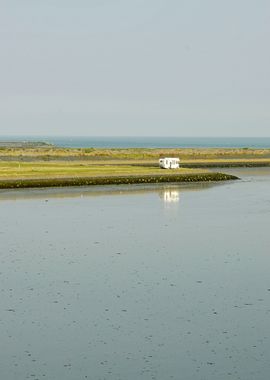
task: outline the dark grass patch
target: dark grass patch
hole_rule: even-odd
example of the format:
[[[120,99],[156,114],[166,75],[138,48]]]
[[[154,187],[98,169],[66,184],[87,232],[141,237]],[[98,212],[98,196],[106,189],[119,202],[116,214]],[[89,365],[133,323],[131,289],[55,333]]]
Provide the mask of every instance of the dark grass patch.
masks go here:
[[[258,161],[249,161],[251,162],[246,161],[242,161],[228,162],[230,161],[224,162],[197,162],[196,164],[196,161],[188,163],[184,163],[181,167],[190,168],[235,168],[245,167],[247,168],[262,167],[268,167],[270,166],[270,162],[261,160],[262,161],[256,160]]]
[[[22,179],[0,180],[0,189],[30,188],[47,187],[83,186],[104,185],[131,184],[164,183],[187,182],[202,182],[223,181],[240,179],[237,177],[232,175],[220,173],[197,173],[192,174],[181,174],[159,175],[145,175],[123,176],[86,177],[60,178],[28,179]]]

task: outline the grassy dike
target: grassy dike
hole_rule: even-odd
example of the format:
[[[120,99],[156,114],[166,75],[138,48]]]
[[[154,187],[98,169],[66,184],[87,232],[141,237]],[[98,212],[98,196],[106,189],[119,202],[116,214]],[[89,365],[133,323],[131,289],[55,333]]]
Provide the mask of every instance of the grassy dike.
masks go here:
[[[125,184],[182,182],[215,181],[220,181],[236,179],[234,176],[221,173],[212,173],[205,169],[194,169],[182,167],[178,169],[168,170],[159,168],[156,162],[153,164],[148,163],[140,164],[135,162],[131,163],[124,160],[116,162],[112,160],[104,162],[96,161],[73,161],[63,160],[61,161],[34,161],[30,162],[14,161],[0,161],[0,189],[17,188],[46,187],[105,185]]]
[[[215,173],[208,172],[204,173],[174,174],[165,175],[167,174],[159,175],[137,175],[123,176],[123,175],[87,177],[59,178],[36,178],[14,179],[0,179],[0,189],[36,188],[41,187],[53,187],[76,186],[109,185],[132,184],[168,183],[185,182],[217,181],[236,180],[238,177],[231,175],[220,173]]]

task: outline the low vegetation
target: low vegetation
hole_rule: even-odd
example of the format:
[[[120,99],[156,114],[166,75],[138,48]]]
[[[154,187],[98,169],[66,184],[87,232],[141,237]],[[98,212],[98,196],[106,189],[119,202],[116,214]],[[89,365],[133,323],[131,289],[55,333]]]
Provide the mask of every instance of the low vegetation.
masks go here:
[[[166,174],[168,176],[175,174],[185,174],[206,172],[206,170],[180,168],[175,170],[167,171],[158,167],[148,166],[127,165],[125,164],[117,165],[109,163],[105,164],[93,164],[86,162],[67,162],[63,161],[59,162],[28,162],[0,161],[0,180],[7,179],[13,179],[20,178],[18,179],[37,178],[59,178],[63,177],[67,178],[82,177],[126,176],[143,175],[162,175]]]
[[[58,162],[53,161],[49,162],[40,161],[30,162],[0,161],[0,189],[10,188],[68,186],[91,185],[118,184],[145,183],[176,182],[213,181],[227,180],[237,178],[232,176],[220,173],[211,173],[204,169],[196,169],[182,168],[171,170],[165,170],[155,166],[131,165],[124,164],[124,161],[117,165],[111,162],[103,163],[95,163],[80,161],[62,161]]]
[[[213,167],[266,166],[270,166],[270,149],[254,149],[244,148],[240,149],[226,148],[207,148],[193,149],[189,148],[169,149],[156,149],[134,148],[124,149],[66,148],[61,148],[40,143],[32,144],[0,146],[0,187],[5,188],[9,187],[58,186],[90,184],[135,183],[186,181],[212,181],[230,179],[234,178],[218,173],[210,173],[207,169]],[[176,170],[163,170],[158,167],[158,158],[167,156],[179,157],[181,161],[181,168]]]
[[[202,181],[206,182],[232,180],[238,179],[234,176],[220,173],[207,172],[209,173],[170,174],[172,175],[163,174],[165,175],[128,175],[124,176],[120,175],[116,176],[101,176],[83,177],[41,178],[0,180],[0,189],[4,189],[44,187],[78,186],[103,185],[137,184],[164,183],[189,182],[198,182]]]
[[[60,160],[118,160],[147,161],[154,162],[159,158],[164,156],[179,157],[184,161],[220,160],[265,160],[270,162],[270,149],[252,149],[244,148],[240,149],[228,148],[206,148],[194,149],[190,148],[166,149],[151,149],[139,148],[117,149],[107,149],[85,148],[78,149],[74,148],[61,148],[50,146],[43,146],[42,148],[38,147],[0,147],[0,160]]]

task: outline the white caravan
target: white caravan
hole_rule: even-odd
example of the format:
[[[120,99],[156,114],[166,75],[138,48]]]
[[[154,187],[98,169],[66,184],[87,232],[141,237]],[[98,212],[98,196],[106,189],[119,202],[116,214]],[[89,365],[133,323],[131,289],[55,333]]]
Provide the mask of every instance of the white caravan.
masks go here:
[[[159,164],[160,168],[169,169],[175,169],[179,168],[179,164],[180,162],[179,158],[163,158],[159,160]]]

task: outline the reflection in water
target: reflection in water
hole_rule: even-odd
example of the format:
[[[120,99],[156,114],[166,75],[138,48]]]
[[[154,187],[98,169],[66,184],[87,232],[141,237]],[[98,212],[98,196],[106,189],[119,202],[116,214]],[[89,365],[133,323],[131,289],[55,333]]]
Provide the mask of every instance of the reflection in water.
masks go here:
[[[178,203],[180,199],[180,194],[179,190],[175,190],[167,189],[160,193],[160,197],[164,200],[165,203]]]
[[[215,186],[221,186],[223,183],[217,183],[199,182],[197,183],[183,183],[161,184],[153,184],[141,185],[143,184],[121,185],[94,186],[47,188],[22,189],[0,190],[0,202],[10,200],[10,201],[36,199],[50,199],[90,197],[120,195],[143,195],[149,193],[155,193],[162,194],[161,198],[163,198],[165,202],[179,202],[179,191],[183,192],[186,191],[200,191]]]
[[[42,188],[24,189],[14,189],[0,190],[0,202],[9,200],[10,201],[36,199],[52,199],[90,197],[120,195],[136,195],[150,193],[155,193],[162,194],[161,198],[167,203],[179,202],[179,191],[199,191],[216,186],[222,186],[227,184],[227,181],[223,182],[216,182],[179,183],[147,184],[117,185],[69,187]],[[244,180],[249,180],[255,176],[265,180],[265,178],[269,179],[270,172],[270,168],[244,168],[238,169],[226,168],[226,173],[232,174],[236,175]],[[212,169],[212,171],[220,171],[219,167],[218,169]]]

